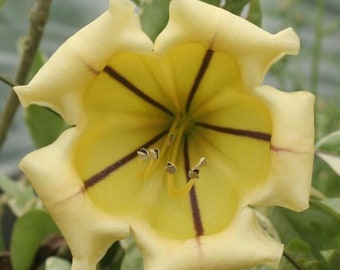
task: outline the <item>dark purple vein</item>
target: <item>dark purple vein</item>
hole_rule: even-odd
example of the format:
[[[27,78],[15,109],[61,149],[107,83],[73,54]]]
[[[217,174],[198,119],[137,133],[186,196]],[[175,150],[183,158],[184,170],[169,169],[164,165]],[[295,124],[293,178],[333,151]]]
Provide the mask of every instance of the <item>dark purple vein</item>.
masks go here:
[[[205,128],[219,132],[238,136],[246,137],[258,140],[270,142],[271,138],[271,134],[263,132],[248,130],[230,128],[213,125],[201,122],[196,122],[196,125]]]
[[[111,67],[109,66],[105,66],[104,71],[106,73],[112,78],[119,82],[122,85],[129,90],[142,99],[150,104],[166,113],[171,116],[175,115],[167,108],[163,105],[158,102],[147,95],[141,90],[133,84],[127,79]]]
[[[186,102],[186,112],[188,112],[190,108],[193,98],[197,91],[201,81],[208,67],[213,55],[213,51],[209,49],[208,49],[205,54],[203,59],[202,60],[200,68],[197,74],[194,82],[190,91],[188,98]]]
[[[195,230],[197,238],[199,236],[205,235],[204,234],[204,230],[199,207],[198,202],[195,186],[194,185],[191,189],[189,194],[193,220]],[[184,135],[184,166],[185,174],[187,179],[187,183],[190,180],[188,174],[189,171],[191,167],[190,164],[189,156],[188,141],[188,137]]]
[[[154,137],[150,140],[144,144],[140,146],[125,156],[114,163],[108,166],[99,172],[84,181],[84,185],[86,189],[87,189],[93,186],[104,179],[116,170],[118,169],[137,156],[137,151],[142,148],[147,148],[149,147],[166,135],[169,131],[170,130],[165,130]]]

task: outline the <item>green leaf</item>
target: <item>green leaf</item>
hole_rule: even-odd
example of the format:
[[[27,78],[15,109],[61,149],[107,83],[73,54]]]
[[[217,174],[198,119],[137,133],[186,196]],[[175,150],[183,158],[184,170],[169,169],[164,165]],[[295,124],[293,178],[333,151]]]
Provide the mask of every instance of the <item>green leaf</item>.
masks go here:
[[[160,32],[163,30],[167,23],[169,16],[169,6],[170,0],[150,0],[146,1],[140,1],[140,10],[141,8],[140,16],[140,20],[143,31],[154,41]]]
[[[21,216],[27,211],[35,207],[40,204],[38,198],[35,194],[32,187],[25,182],[24,181],[16,180],[11,179],[5,176],[0,176],[0,187],[3,191],[6,196],[8,205],[12,211],[16,216]]]
[[[293,264],[299,267],[296,269],[314,270],[318,270],[325,269],[326,265],[324,261],[316,259],[313,253],[313,252],[308,244],[300,239],[293,239],[285,248],[285,254],[284,252],[285,257],[289,260],[291,264]]]
[[[270,219],[275,226],[276,230],[279,234],[282,241],[285,245],[285,252],[278,269],[281,270],[294,270],[298,269],[311,270],[319,270],[328,269],[326,261],[321,254],[321,250],[328,247],[336,247],[340,246],[340,231],[339,224],[340,221],[338,213],[324,203],[324,200],[320,201],[312,200],[310,209],[297,213],[283,208],[277,207],[273,208],[269,214]],[[260,267],[251,269],[252,270],[267,269],[264,265]]]
[[[143,270],[143,260],[141,254],[132,237],[130,237],[121,241],[120,240],[121,245],[125,250],[125,256],[122,262],[121,269],[122,270],[132,270],[130,269],[137,270]]]
[[[0,228],[0,255],[4,250],[5,252],[5,242],[3,228],[4,224],[2,223],[4,223],[1,219]],[[1,204],[0,209],[0,215],[2,218],[3,220],[3,207]],[[0,270],[1,268],[1,256],[0,258]]]
[[[167,23],[169,18],[169,4],[171,0],[134,0],[135,4],[139,5],[140,13],[140,20],[143,31],[154,41],[161,31],[163,30]],[[235,14],[239,16],[246,4],[248,4],[250,0],[230,0],[226,1],[216,0],[204,0],[203,2],[228,10]],[[251,16],[254,21],[259,21],[260,13],[259,5],[259,1],[254,1],[254,4]]]
[[[30,269],[35,257],[36,252],[38,249],[43,239],[49,234],[54,233],[59,231],[57,227],[49,215],[45,211],[39,210],[33,210],[28,212],[21,217],[17,219],[14,226],[11,241],[11,259],[12,265],[14,270],[25,270]]]
[[[18,184],[15,181],[15,180],[3,175],[0,175],[0,188],[7,196],[12,197],[17,197],[20,195],[21,191]]]
[[[141,25],[144,32],[154,41],[161,31],[163,30],[167,23],[169,18],[169,4],[171,0],[132,0],[139,8],[140,18]],[[259,0],[230,0],[226,1],[216,0],[203,0],[203,2],[222,8],[231,12],[237,15],[240,15],[245,6],[249,3],[251,3],[249,12],[248,16],[250,21],[260,26],[261,20],[261,10]]]
[[[316,144],[315,147],[317,150],[321,150],[327,152],[329,152],[335,154],[340,154],[340,130],[333,132],[320,139]]]
[[[316,149],[316,155],[329,165],[339,176],[340,174],[340,130],[339,130],[329,134],[318,141],[315,147]]]
[[[249,2],[250,6],[247,17],[247,20],[260,27],[262,22],[262,12],[261,5],[259,0],[252,0]]]
[[[115,242],[109,249],[99,263],[100,269],[121,269],[122,259],[123,261],[125,251],[124,250],[121,246],[119,242]]]
[[[35,143],[38,148],[45,146],[53,142],[65,129],[69,127],[65,122],[59,115],[47,108],[36,105],[32,105],[27,108],[26,113],[26,121],[31,133],[31,135]]]
[[[47,58],[42,52],[41,50],[38,50],[36,53],[35,57],[27,77],[27,82],[31,81],[31,80],[39,70],[45,63]]]
[[[339,270],[340,262],[340,249],[336,249],[338,250],[332,250],[322,251],[322,254],[328,264],[327,270]]]
[[[231,12],[237,15],[240,15],[245,8],[247,4],[249,4],[249,8],[248,13],[246,19],[256,25],[261,26],[262,16],[262,11],[261,7],[260,2],[259,0],[236,0],[232,1],[210,0],[203,0],[203,2],[222,8]]]
[[[69,270],[71,269],[71,265],[69,261],[62,259],[58,257],[52,256],[47,259],[45,263],[45,270]]]
[[[141,3],[143,0],[132,0],[133,3],[139,7],[140,7]]]
[[[330,217],[331,217],[336,221],[337,221],[340,226],[340,216],[339,212],[334,209],[329,204],[333,203],[333,206],[338,207],[340,206],[335,203],[339,203],[339,198],[334,198],[336,199],[325,199],[321,201],[317,200],[311,200],[310,203],[312,207],[317,209]]]
[[[313,176],[313,186],[317,189],[327,197],[340,197],[340,176],[336,174],[337,173],[320,158],[316,155],[316,157],[314,161]]]
[[[331,154],[329,153],[318,151],[317,150],[316,155],[320,158],[332,168],[337,175],[340,175],[340,156]]]
[[[240,15],[245,6],[251,1],[249,0],[229,0],[224,2],[226,2],[226,4],[221,7],[237,15]]]
[[[269,215],[270,218],[280,236],[283,243],[287,244],[294,239],[300,239],[308,244],[313,252],[314,256],[318,259],[322,258],[320,251],[325,250],[332,249],[340,246],[340,229],[338,217],[335,211],[334,211],[326,205],[319,202],[315,202],[313,201],[309,209],[299,213],[286,209],[278,207],[273,208]]]
[[[220,0],[203,0],[203,2],[222,8],[233,13],[237,15],[240,15],[244,8],[251,0],[228,0],[224,1]]]
[[[64,130],[68,127],[68,126],[60,116],[54,112],[47,108],[36,105],[30,105],[26,111],[26,122],[28,126],[31,133],[33,140],[38,148],[45,146],[53,142],[60,134]],[[46,58],[40,50],[38,50],[35,56],[26,81],[30,81],[44,64],[46,62]],[[22,54],[24,47],[25,38],[19,41],[19,52]]]
[[[217,0],[204,0],[201,2],[204,2],[218,7],[222,7],[221,4],[222,3],[223,5],[223,1]]]
[[[340,215],[340,198],[325,198],[327,199],[323,199],[321,202],[331,208]]]

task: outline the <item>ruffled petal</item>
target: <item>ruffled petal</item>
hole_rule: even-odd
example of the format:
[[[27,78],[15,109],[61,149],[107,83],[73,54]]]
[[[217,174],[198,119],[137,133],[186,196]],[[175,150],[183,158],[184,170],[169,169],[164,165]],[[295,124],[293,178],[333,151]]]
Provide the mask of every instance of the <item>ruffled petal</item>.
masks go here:
[[[82,109],[82,98],[85,90],[89,84],[103,69],[110,59],[116,54],[123,51],[151,52],[153,48],[153,44],[142,30],[141,30],[138,17],[134,11],[135,7],[130,1],[124,0],[111,0],[109,10],[70,38],[58,49],[32,80],[28,85],[15,87],[14,89],[18,95],[23,106],[26,107],[32,103],[48,107],[59,113],[68,123],[73,124],[78,123]]]
[[[173,0],[170,4],[170,15],[168,24],[155,41],[155,52],[163,52],[170,48],[179,44],[192,42],[201,44],[208,49],[227,53],[231,56],[235,58],[240,67],[243,79],[249,86],[259,85],[268,69],[272,64],[286,54],[297,54],[299,50],[299,39],[293,30],[289,28],[273,35],[265,31],[242,18],[227,11],[199,1],[193,0]]]
[[[265,102],[270,112],[273,128],[271,142],[271,168],[268,177],[268,184],[266,188],[262,188],[263,196],[257,203],[267,205],[280,205],[298,211],[305,210],[308,206],[311,183],[314,153],[314,97],[311,93],[303,91],[297,92],[287,92],[279,91],[269,86],[262,86],[255,89],[256,94]]]
[[[96,264],[102,257],[113,242],[128,236],[130,232],[129,225],[114,217],[101,212],[92,202],[86,192],[77,172],[74,167],[71,159],[75,141],[77,138],[75,127],[66,131],[51,145],[28,154],[20,163],[20,167],[29,179],[51,215],[58,226],[70,247],[74,259],[73,269],[95,269]]]
[[[170,19],[168,25],[153,44],[141,30],[133,4],[125,0],[111,0],[109,10],[66,42],[51,58],[29,85],[14,88],[24,106],[34,103],[50,107],[75,127],[64,132],[55,143],[25,156],[20,165],[56,222],[70,247],[74,258],[73,270],[93,269],[112,243],[129,235],[130,225],[144,256],[146,270],[184,269],[237,269],[264,264],[276,266],[282,253],[282,246],[267,236],[257,223],[254,212],[247,205],[280,205],[296,210],[307,208],[313,160],[313,96],[307,92],[285,93],[267,86],[259,86],[270,65],[285,54],[297,54],[300,40],[290,28],[273,36],[245,20],[226,11],[195,0],[173,0],[170,5]],[[140,160],[140,150],[150,151],[161,148],[159,158]],[[174,175],[163,167],[171,160],[179,169]],[[195,181],[195,186],[177,195],[175,186],[185,186]],[[204,168],[192,167],[204,156],[209,161]],[[189,176],[196,169],[197,177]]]
[[[144,256],[144,269],[149,270],[170,270],[174,269],[179,270],[213,269],[230,270],[241,269],[258,265],[264,265],[277,266],[283,251],[283,246],[272,239],[265,233],[259,225],[252,209],[245,208],[238,214],[230,225],[223,231],[217,234],[184,240],[180,241],[163,238],[152,230],[147,226],[139,223],[135,224],[133,220],[131,221],[133,233],[137,243],[141,247],[141,251]]]

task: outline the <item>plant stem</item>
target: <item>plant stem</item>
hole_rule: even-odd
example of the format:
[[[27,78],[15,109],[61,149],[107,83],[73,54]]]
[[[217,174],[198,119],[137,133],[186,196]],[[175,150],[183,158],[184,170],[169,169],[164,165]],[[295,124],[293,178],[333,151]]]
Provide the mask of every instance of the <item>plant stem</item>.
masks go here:
[[[12,81],[8,78],[0,74],[0,81],[1,81],[11,87],[13,87],[17,85],[16,83]]]
[[[315,94],[317,96],[318,92],[319,82],[319,74],[320,62],[322,50],[322,42],[324,33],[323,30],[323,24],[325,9],[324,0],[318,0],[316,19],[314,44],[313,51],[312,56],[313,54],[311,73],[311,92]]]
[[[40,43],[43,33],[44,27],[48,19],[51,2],[53,0],[36,0],[36,1],[30,12],[30,27],[29,34],[26,41],[24,50],[14,81],[20,85],[26,83],[27,76],[32,65],[35,55]],[[11,91],[6,101],[5,106],[1,114],[0,119],[0,151],[2,146],[6,139],[8,131],[14,118],[16,112],[19,105],[19,101],[14,91]]]
[[[303,267],[296,262],[294,258],[289,255],[291,254],[289,254],[285,251],[284,250],[283,255],[290,263],[292,265],[298,270],[304,270],[304,267]]]

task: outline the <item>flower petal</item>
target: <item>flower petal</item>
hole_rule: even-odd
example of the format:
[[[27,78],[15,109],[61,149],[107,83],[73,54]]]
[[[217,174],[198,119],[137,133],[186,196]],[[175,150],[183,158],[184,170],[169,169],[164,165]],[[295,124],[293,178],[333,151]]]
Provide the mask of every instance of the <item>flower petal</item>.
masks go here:
[[[138,17],[134,11],[135,7],[131,2],[124,0],[111,0],[109,10],[66,41],[53,55],[27,86],[19,86],[14,88],[22,104],[26,107],[32,103],[48,107],[59,113],[68,123],[75,124],[80,120],[82,96],[89,83],[93,80],[115,54],[124,51],[148,52],[152,51],[153,45],[145,33],[141,30]]]
[[[74,143],[77,138],[75,127],[66,131],[51,145],[33,152],[26,156],[20,163],[20,167],[29,179],[51,215],[58,226],[70,247],[74,259],[73,269],[95,269],[96,264],[102,257],[113,242],[128,236],[130,232],[129,225],[114,217],[107,215],[99,210],[93,204],[86,192],[80,179],[72,164],[71,160]]]
[[[147,270],[170,270],[174,269],[178,270],[213,269],[229,270],[236,269],[241,269],[262,264],[277,266],[283,251],[283,246],[267,236],[259,225],[252,209],[245,208],[238,214],[230,225],[223,231],[217,234],[179,241],[167,239],[163,238],[145,225],[141,224],[135,224],[131,221],[133,233],[137,243],[142,249],[141,251],[144,256],[144,268]]]
[[[277,90],[269,86],[262,86],[255,89],[255,93],[267,104],[272,120],[273,129],[271,143],[271,169],[269,173],[267,187],[261,189],[264,193],[263,198],[257,203],[267,205],[280,205],[298,211],[308,208],[314,153],[314,97],[311,93],[303,91],[297,92],[285,92]]]
[[[56,142],[25,157],[20,165],[60,228],[74,255],[73,269],[93,269],[108,247],[116,240],[129,236],[129,224],[144,255],[146,269],[236,269],[263,264],[277,265],[282,252],[282,246],[268,237],[257,223],[253,210],[246,208],[248,204],[285,206],[299,211],[307,206],[313,159],[313,96],[308,93],[284,93],[267,86],[258,87],[270,65],[285,54],[296,54],[299,48],[299,40],[291,28],[273,35],[226,11],[195,0],[175,0],[171,2],[169,24],[153,44],[141,30],[133,4],[125,0],[111,0],[110,10],[68,40],[45,65],[29,85],[15,88],[24,106],[34,103],[50,107],[75,126],[62,134]],[[158,158],[139,159],[142,149],[146,151],[160,149]],[[202,168],[195,166],[204,156],[209,162]],[[195,186],[176,193],[178,188],[194,182]],[[177,169],[175,174],[163,168],[170,163]]]
[[[170,4],[170,17],[167,27],[160,33],[155,42],[155,52],[164,51],[179,44],[192,42],[199,43],[209,49],[227,53],[236,59],[240,67],[244,81],[251,86],[260,84],[264,76],[271,64],[279,59],[286,54],[297,54],[299,47],[299,39],[293,30],[288,28],[274,35],[272,35],[242,18],[231,13],[223,9],[195,0],[173,0]]]

